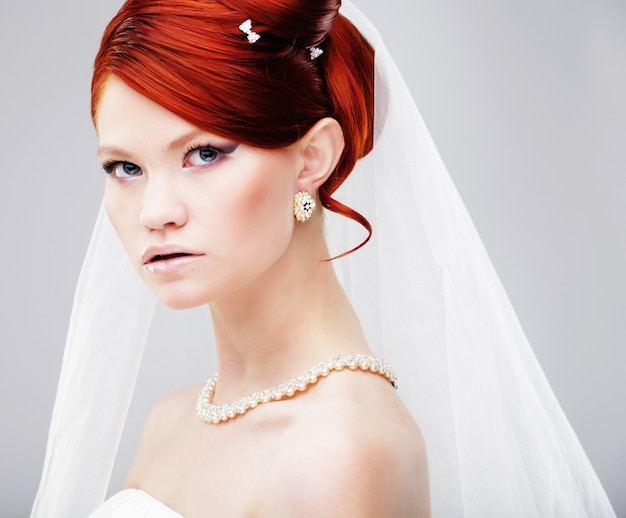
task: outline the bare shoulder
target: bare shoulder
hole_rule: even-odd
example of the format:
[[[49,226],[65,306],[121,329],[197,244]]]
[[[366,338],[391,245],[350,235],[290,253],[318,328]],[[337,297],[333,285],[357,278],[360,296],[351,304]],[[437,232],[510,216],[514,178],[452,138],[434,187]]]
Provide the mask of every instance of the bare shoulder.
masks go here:
[[[277,492],[281,493],[282,509],[271,514],[275,516],[299,516],[430,517],[430,505],[426,448],[419,428],[391,386],[382,379],[372,379],[370,375],[348,374],[323,381],[318,399],[311,397],[305,406],[303,415],[286,435],[281,445]]]
[[[189,419],[189,416],[195,415],[195,409],[194,405],[200,390],[200,386],[191,386],[178,391],[166,397],[158,402],[151,411],[145,425],[142,442],[157,442],[160,440],[168,438],[169,434],[176,433],[181,422]]]
[[[179,440],[177,438],[180,433],[181,424],[188,420],[190,415],[195,415],[194,401],[200,390],[199,385],[183,389],[172,394],[159,401],[152,409],[145,423],[141,439],[133,465],[128,473],[125,486],[130,487],[139,487],[139,480],[146,471],[150,469],[155,460]]]

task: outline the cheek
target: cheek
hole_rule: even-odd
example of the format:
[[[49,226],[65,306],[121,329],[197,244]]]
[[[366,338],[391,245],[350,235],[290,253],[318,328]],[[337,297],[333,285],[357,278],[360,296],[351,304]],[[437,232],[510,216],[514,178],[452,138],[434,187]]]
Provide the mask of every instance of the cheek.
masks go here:
[[[121,238],[120,233],[121,214],[120,213],[121,204],[109,185],[109,181],[106,182],[104,197],[104,203],[107,215],[118,236]]]
[[[224,222],[225,230],[229,228],[235,230],[233,237],[237,236],[235,245],[240,249],[255,248],[248,251],[256,255],[257,260],[267,253],[275,253],[286,248],[290,238],[293,227],[292,208],[292,196],[293,186],[289,176],[277,168],[266,167],[248,175],[239,185],[229,204],[230,210],[226,211],[230,220]]]
[[[133,252],[133,237],[137,234],[137,229],[133,228],[138,220],[138,216],[134,212],[134,207],[132,203],[124,197],[117,186],[112,186],[108,180],[105,187],[104,204],[108,217],[122,244],[131,258],[135,255]]]
[[[285,188],[284,182],[270,182],[261,180],[255,178],[256,181],[249,182],[247,186],[242,190],[239,201],[239,205],[242,210],[242,215],[247,219],[258,221],[260,220],[285,219],[289,205],[289,189]]]

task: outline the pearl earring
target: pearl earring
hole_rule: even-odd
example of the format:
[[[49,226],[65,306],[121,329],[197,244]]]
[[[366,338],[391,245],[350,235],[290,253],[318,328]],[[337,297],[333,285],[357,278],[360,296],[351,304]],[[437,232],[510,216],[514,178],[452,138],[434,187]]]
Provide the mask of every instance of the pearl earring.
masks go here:
[[[313,213],[316,206],[315,200],[311,197],[309,193],[305,191],[300,191],[294,195],[294,201],[293,205],[294,215],[297,221],[304,222],[310,219]]]

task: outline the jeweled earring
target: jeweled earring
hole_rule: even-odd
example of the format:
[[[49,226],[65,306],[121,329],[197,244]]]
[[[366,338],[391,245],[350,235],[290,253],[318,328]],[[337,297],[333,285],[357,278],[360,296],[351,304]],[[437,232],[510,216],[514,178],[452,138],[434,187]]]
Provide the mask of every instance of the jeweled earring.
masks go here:
[[[293,207],[294,211],[294,215],[297,221],[304,222],[310,219],[314,211],[316,204],[314,199],[310,195],[307,191],[300,191],[294,195],[294,200]]]

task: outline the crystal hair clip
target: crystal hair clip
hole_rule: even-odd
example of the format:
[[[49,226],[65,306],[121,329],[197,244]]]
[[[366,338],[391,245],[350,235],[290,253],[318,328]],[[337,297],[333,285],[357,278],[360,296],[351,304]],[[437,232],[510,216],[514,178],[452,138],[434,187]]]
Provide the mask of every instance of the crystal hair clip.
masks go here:
[[[316,46],[312,46],[314,47],[307,47],[308,52],[309,51],[311,61],[312,60],[314,60],[321,56],[324,52],[322,49]]]
[[[255,43],[259,40],[261,36],[257,33],[252,30],[252,23],[251,19],[248,19],[242,23],[239,28],[245,35],[246,33],[247,38],[250,43]]]

